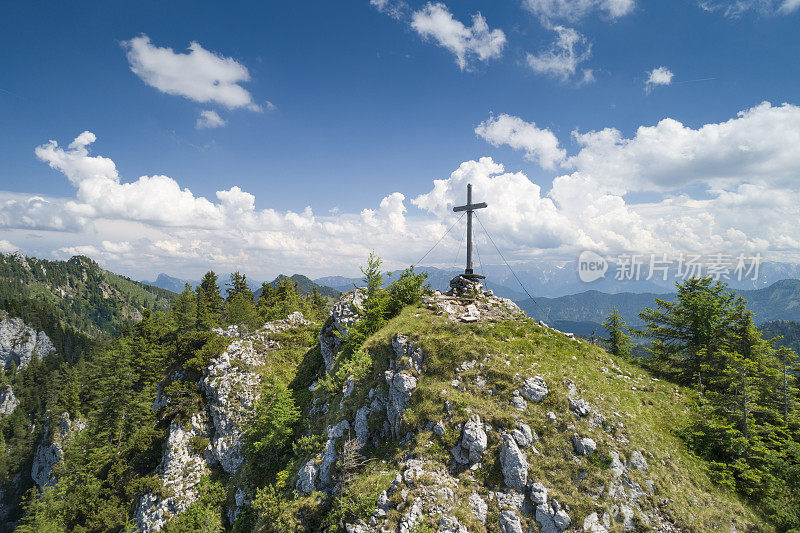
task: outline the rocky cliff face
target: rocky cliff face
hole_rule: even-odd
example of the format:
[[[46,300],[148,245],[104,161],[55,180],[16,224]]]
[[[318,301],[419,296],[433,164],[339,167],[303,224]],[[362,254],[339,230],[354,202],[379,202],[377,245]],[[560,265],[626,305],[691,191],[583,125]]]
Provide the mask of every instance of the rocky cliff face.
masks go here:
[[[139,530],[144,532],[161,530],[169,519],[185,511],[199,496],[199,486],[202,476],[208,474],[210,465],[215,461],[208,443],[212,430],[204,413],[194,415],[186,424],[174,419],[170,426],[169,435],[163,457],[156,471],[162,482],[162,490],[158,493],[148,493],[142,496],[136,511],[136,523]]]
[[[85,428],[85,422],[81,420],[72,421],[68,413],[63,413],[51,424],[46,426],[41,440],[36,449],[31,469],[31,477],[40,489],[56,483],[57,478],[52,469],[63,459],[63,451],[68,442],[78,432]]]
[[[8,317],[7,315],[0,315],[0,365],[7,369],[14,363],[20,368],[24,368],[34,359],[40,359],[54,352],[55,348],[49,337],[42,331],[38,332],[24,323],[21,319]]]
[[[19,404],[19,400],[15,396],[12,387],[9,385],[4,387],[0,386],[0,417],[10,415],[16,408]]]
[[[261,376],[256,370],[263,365],[266,352],[280,348],[280,344],[269,337],[274,333],[309,324],[300,313],[295,313],[283,320],[269,322],[252,334],[242,337],[237,330],[228,329],[217,333],[235,339],[224,352],[210,361],[199,384],[204,394],[206,411],[196,414],[187,424],[176,420],[171,423],[166,448],[160,464],[156,471],[161,479],[163,491],[145,494],[137,505],[136,522],[140,532],[160,531],[169,519],[185,511],[199,496],[199,486],[202,476],[210,473],[212,468],[219,468],[230,476],[236,475],[243,461],[242,446],[247,421],[260,396]],[[227,512],[230,522],[234,521],[240,509],[247,501],[242,491]],[[159,394],[154,404],[154,411],[168,404],[169,399]],[[176,374],[169,379],[185,379],[182,375]]]

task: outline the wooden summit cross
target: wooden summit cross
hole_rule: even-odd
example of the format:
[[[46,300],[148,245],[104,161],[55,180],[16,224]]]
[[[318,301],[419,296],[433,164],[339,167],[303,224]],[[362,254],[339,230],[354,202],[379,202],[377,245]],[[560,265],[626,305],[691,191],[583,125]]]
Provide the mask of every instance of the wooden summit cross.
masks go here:
[[[465,272],[463,276],[469,279],[483,279],[484,276],[473,273],[472,252],[472,215],[475,210],[487,207],[487,203],[483,202],[472,204],[472,185],[467,183],[467,201],[466,205],[454,207],[452,211],[456,212],[467,211],[467,240],[466,265]]]

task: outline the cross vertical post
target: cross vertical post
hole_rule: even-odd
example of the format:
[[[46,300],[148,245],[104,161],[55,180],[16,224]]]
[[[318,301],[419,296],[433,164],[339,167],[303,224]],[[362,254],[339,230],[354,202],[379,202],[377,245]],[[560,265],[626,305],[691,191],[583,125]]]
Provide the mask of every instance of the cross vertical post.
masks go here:
[[[463,206],[458,206],[453,208],[454,212],[467,211],[467,253],[466,266],[464,276],[467,277],[479,277],[484,277],[473,274],[472,252],[472,219],[473,211],[487,207],[487,203],[483,202],[474,204],[472,202],[472,185],[467,183],[467,203]]]

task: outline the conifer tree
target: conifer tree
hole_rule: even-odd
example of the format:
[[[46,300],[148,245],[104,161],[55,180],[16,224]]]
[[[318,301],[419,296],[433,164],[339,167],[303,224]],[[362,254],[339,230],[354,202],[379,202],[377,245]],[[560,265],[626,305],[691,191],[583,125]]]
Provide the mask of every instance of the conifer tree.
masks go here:
[[[610,351],[614,356],[626,357],[630,355],[631,347],[630,336],[624,319],[621,314],[617,311],[616,307],[613,307],[609,315],[602,324],[610,336],[606,339],[610,346]]]
[[[197,296],[188,283],[186,283],[184,289],[178,296],[173,303],[169,314],[172,325],[179,331],[185,331],[193,328],[197,322]]]
[[[200,284],[196,289],[197,307],[197,322],[198,328],[207,330],[220,325],[223,306],[223,302],[217,282],[217,276],[213,271],[209,271],[203,277]]]
[[[704,368],[717,367],[712,360],[721,349],[725,349],[729,331],[733,321],[733,297],[724,283],[706,278],[692,278],[675,284],[678,290],[675,302],[656,298],[656,309],[647,309],[639,314],[645,325],[644,334],[652,339],[651,352],[654,365],[660,370],[674,375],[685,382],[695,381],[699,392],[704,390]]]
[[[226,299],[230,301],[238,295],[243,295],[251,300],[255,299],[251,290],[250,290],[246,280],[246,276],[238,271],[236,271],[231,276],[230,282],[228,283],[229,287],[226,291],[227,295]]]

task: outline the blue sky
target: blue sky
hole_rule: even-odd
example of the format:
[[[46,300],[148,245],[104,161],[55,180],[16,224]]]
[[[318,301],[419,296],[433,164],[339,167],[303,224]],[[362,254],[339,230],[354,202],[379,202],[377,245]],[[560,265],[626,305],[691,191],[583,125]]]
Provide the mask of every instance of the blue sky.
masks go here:
[[[223,270],[239,266],[262,277],[286,270],[323,274],[352,273],[366,250],[375,249],[394,265],[407,264],[452,222],[447,209],[463,195],[463,180],[485,183],[482,193],[495,208],[485,220],[518,261],[569,258],[582,249],[680,252],[686,250],[758,251],[777,258],[795,258],[797,212],[788,199],[783,212],[762,199],[796,189],[799,157],[790,142],[798,133],[800,70],[800,1],[786,0],[721,3],[692,1],[650,2],[627,0],[528,0],[430,3],[366,0],[353,2],[211,4],[199,2],[43,4],[21,2],[5,6],[0,26],[0,130],[2,248],[52,258],[85,251],[110,268],[144,278],[157,271],[193,275],[211,265]],[[181,62],[193,41],[212,58],[181,69],[136,74],[133,39],[148,53],[172,54]],[[225,95],[199,102],[215,58],[244,71],[249,79],[231,84],[250,100],[233,104]],[[192,192],[182,215],[161,216],[177,203],[168,190],[144,184],[134,191],[123,186],[157,174]],[[111,159],[117,172],[97,188],[81,164],[98,156]],[[246,198],[226,211],[216,193],[234,187],[253,195],[251,207]],[[96,138],[65,164],[63,151],[85,130]],[[683,126],[654,130],[650,145],[636,131],[668,118]],[[572,136],[609,128],[619,131],[616,142]],[[209,112],[225,126],[198,129],[198,117]],[[651,73],[661,66],[668,75],[659,85],[646,85]],[[60,149],[38,157],[34,150],[53,139]],[[169,76],[183,89],[169,91],[153,79]],[[555,39],[574,40],[573,58]],[[594,198],[580,201],[574,193],[589,189]],[[141,214],[131,207],[137,202],[153,204]],[[462,63],[453,46],[465,46]],[[752,223],[738,221],[744,209]],[[434,178],[448,181],[436,191]],[[472,18],[480,13],[485,31]],[[457,177],[450,174],[471,161]],[[47,205],[29,200],[40,195]],[[754,109],[746,119],[736,114]]]

